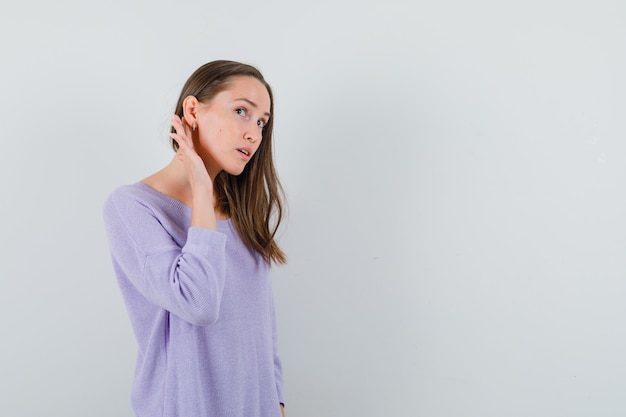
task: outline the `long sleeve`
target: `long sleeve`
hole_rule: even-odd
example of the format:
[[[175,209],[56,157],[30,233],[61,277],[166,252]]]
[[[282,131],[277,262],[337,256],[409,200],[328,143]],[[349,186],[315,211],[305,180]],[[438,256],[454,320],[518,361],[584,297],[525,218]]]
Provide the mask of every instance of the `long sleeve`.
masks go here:
[[[189,228],[185,242],[176,242],[155,215],[154,208],[123,192],[111,194],[104,207],[104,217],[113,262],[146,299],[194,325],[209,325],[215,322],[218,318],[225,277],[225,248],[226,236],[221,233],[205,229],[193,227]]]

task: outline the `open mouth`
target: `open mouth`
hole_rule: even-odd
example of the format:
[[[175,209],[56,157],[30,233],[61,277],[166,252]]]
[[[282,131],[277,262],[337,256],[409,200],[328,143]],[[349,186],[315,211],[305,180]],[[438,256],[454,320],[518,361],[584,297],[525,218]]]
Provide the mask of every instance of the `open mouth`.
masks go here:
[[[245,149],[237,149],[239,152],[247,156],[249,156],[249,151],[248,151]]]

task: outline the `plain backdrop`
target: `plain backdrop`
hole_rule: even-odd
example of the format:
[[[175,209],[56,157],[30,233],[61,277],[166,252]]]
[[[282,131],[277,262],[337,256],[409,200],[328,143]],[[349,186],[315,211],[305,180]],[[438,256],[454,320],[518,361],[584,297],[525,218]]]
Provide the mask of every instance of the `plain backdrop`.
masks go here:
[[[136,346],[110,261],[101,212],[105,196],[117,186],[140,180],[169,162],[168,122],[182,84],[198,66],[215,59],[234,59],[258,66],[275,89],[276,162],[289,199],[289,217],[279,237],[290,263],[272,270],[287,391],[287,416],[562,417],[626,415],[626,257],[626,76],[626,3],[621,0],[431,1],[127,1],[41,1],[3,2],[0,15],[2,148],[0,159],[2,200],[0,268],[0,416],[132,416],[129,398]]]

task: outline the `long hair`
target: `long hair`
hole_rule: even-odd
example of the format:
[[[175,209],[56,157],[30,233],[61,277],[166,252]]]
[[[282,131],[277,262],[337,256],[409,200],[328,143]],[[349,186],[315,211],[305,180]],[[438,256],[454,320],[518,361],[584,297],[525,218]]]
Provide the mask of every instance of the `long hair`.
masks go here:
[[[183,102],[186,97],[193,96],[200,102],[208,102],[217,94],[227,88],[232,76],[251,76],[260,81],[267,89],[270,99],[270,117],[262,132],[262,139],[259,147],[240,175],[234,176],[222,170],[214,179],[214,193],[216,194],[217,210],[230,216],[235,228],[245,245],[251,250],[260,254],[269,265],[273,262],[281,264],[286,263],[286,257],[275,241],[275,236],[283,216],[283,199],[284,193],[274,166],[272,144],[274,112],[274,106],[272,90],[258,69],[252,66],[234,61],[219,60],[207,63],[196,70],[188,79],[182,89],[175,111],[178,116],[183,117]],[[172,139],[173,151],[178,151],[178,144]]]

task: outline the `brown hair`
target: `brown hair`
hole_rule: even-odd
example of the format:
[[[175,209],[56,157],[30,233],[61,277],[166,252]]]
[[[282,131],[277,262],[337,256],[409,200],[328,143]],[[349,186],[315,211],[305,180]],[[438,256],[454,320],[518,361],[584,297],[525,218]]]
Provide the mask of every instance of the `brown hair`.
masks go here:
[[[275,241],[275,236],[283,215],[283,190],[274,167],[272,144],[274,106],[272,90],[258,69],[252,66],[234,61],[218,60],[203,65],[192,74],[183,87],[175,111],[178,116],[183,117],[183,100],[191,95],[201,102],[208,102],[217,94],[228,87],[230,79],[235,76],[248,76],[256,78],[266,87],[270,98],[270,117],[262,132],[262,138],[260,146],[240,175],[234,176],[223,171],[214,178],[214,191],[217,195],[217,210],[230,216],[234,226],[245,245],[251,250],[259,253],[268,264],[273,262],[282,264],[286,262],[286,257]],[[176,152],[178,144],[172,139],[172,147]]]

